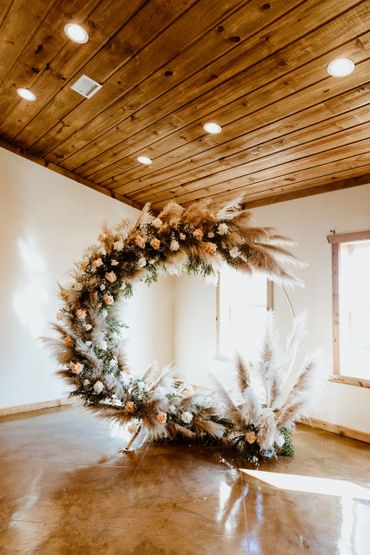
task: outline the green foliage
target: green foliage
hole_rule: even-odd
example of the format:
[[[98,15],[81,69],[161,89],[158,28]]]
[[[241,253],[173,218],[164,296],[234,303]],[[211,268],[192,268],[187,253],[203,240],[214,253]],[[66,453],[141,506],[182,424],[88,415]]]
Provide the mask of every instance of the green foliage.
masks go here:
[[[294,454],[294,448],[292,440],[292,432],[288,428],[284,427],[280,429],[280,432],[283,436],[285,441],[284,442],[283,446],[278,451],[280,455],[287,456],[293,456]]]
[[[187,262],[184,267],[185,272],[190,276],[193,275],[198,275],[204,278],[208,276],[212,273],[213,268],[211,264],[205,262],[199,258],[195,257],[191,257]]]

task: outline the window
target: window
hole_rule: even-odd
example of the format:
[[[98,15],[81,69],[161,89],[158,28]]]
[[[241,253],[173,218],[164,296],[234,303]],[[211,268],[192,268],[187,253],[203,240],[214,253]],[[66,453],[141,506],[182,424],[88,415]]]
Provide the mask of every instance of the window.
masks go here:
[[[333,329],[334,351],[334,380],[370,388],[370,231],[350,234],[332,235],[327,238],[332,246],[333,292]]]
[[[218,292],[218,350],[220,355],[230,358],[237,352],[247,360],[253,360],[259,353],[264,334],[265,328],[267,309],[272,307],[272,284],[263,276],[259,274],[250,275],[225,267],[220,273]]]

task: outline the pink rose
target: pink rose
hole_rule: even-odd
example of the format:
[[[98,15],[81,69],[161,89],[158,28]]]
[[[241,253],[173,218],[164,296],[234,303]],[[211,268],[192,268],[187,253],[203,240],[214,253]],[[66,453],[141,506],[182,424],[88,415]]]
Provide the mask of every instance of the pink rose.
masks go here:
[[[125,411],[129,413],[133,413],[134,412],[136,407],[135,408],[135,403],[132,401],[127,401],[125,405]]]
[[[202,230],[198,228],[199,229],[196,229],[193,233],[193,237],[198,240],[201,240],[203,238],[203,234]]]
[[[113,298],[111,295],[104,295],[103,299],[105,304],[108,305],[112,305],[114,303],[114,299]]]
[[[257,437],[254,431],[251,431],[246,434],[245,439],[248,442],[246,443],[252,444],[256,442]]]
[[[65,345],[65,346],[70,347],[74,346],[73,345],[73,339],[69,336],[65,336],[64,340],[63,341]]]
[[[108,272],[105,274],[105,278],[111,283],[114,283],[117,279],[117,277],[114,271],[110,271],[112,272]]]
[[[153,238],[150,243],[150,245],[154,248],[152,249],[158,250],[160,247],[161,242],[157,238]]]
[[[95,269],[100,267],[104,264],[103,263],[101,258],[98,258],[94,260],[92,264]]]
[[[77,375],[83,371],[84,366],[82,363],[78,362],[74,363],[72,363],[70,364],[70,368],[72,373]]]
[[[135,239],[135,243],[139,248],[144,249],[145,247],[145,238],[139,235]]]
[[[164,412],[162,411],[158,413],[156,417],[159,423],[160,422],[162,424],[166,423],[167,419],[167,414]]]
[[[86,317],[87,313],[85,309],[81,309],[81,308],[77,310],[76,313],[78,319],[83,321],[84,319],[85,321]]]
[[[207,243],[204,243],[204,249],[206,252],[206,253],[211,255],[215,253],[217,249],[217,245],[213,243],[209,242],[205,242]]]

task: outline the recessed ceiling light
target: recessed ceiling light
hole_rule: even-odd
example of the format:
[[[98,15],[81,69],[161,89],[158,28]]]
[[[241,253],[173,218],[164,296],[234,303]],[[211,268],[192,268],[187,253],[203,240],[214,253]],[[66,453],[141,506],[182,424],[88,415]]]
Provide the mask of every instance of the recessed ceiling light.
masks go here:
[[[348,75],[352,73],[355,67],[354,63],[351,59],[342,57],[344,58],[338,58],[331,61],[327,66],[327,70],[329,74],[335,77],[343,77]]]
[[[18,88],[17,91],[17,93],[21,98],[32,102],[36,100],[36,96],[33,92],[28,89],[24,88]]]
[[[81,44],[88,42],[89,38],[89,34],[88,33],[83,27],[76,23],[69,23],[64,26],[64,31],[67,37],[74,42]]]
[[[208,122],[203,125],[203,129],[208,133],[213,134],[217,134],[221,133],[222,129],[222,127],[218,124],[214,122]]]
[[[143,155],[141,155],[137,157],[137,161],[142,164],[147,165],[151,165],[153,160],[148,157]]]

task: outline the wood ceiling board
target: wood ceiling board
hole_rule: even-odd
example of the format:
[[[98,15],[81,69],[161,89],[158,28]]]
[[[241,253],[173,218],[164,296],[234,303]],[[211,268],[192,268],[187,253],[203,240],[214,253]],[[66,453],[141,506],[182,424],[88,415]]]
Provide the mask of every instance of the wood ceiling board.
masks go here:
[[[129,119],[117,125],[113,132],[120,142],[112,138],[111,133],[99,138],[81,152],[84,162],[79,166],[81,159],[78,153],[61,164],[65,167],[74,169],[86,176],[90,176],[93,172],[113,163],[117,157],[121,158],[131,152],[136,155],[147,148],[154,142],[157,156],[173,147],[174,142],[179,146],[202,134],[201,123],[204,118],[217,118],[224,126],[231,120],[224,113],[226,105],[241,98],[246,99],[249,91],[259,95],[258,89],[282,76],[288,74],[295,68],[302,64],[302,57],[312,60],[321,52],[327,52],[328,46],[320,32],[309,40],[301,36],[315,25],[306,13],[308,2],[298,8],[266,29],[253,35],[250,40],[238,43],[237,49],[231,51],[224,57],[207,67],[157,99],[145,108],[136,112],[134,123]],[[368,26],[362,22],[365,17],[370,18],[370,5],[366,4],[366,9],[359,7],[329,25],[328,36],[336,44],[342,44],[337,35],[345,33],[344,38],[354,36],[348,30],[350,21],[359,18],[361,30],[367,30]],[[317,61],[313,67],[315,77],[319,67],[321,79],[327,76],[325,69],[327,61],[323,59],[321,66]],[[275,42],[281,46],[274,46],[279,52],[273,55],[272,38],[276,34]],[[247,111],[242,103],[238,107],[238,115]],[[321,15],[323,23],[329,18],[328,13],[324,11]],[[295,43],[285,50],[281,47],[296,39]],[[166,141],[163,149],[157,139],[162,137]],[[357,40],[355,48],[357,52],[361,47]],[[193,125],[189,130],[185,127],[190,121]],[[294,24],[298,18],[301,22],[300,27]],[[89,157],[93,158],[91,163],[85,161]],[[287,84],[283,88],[287,94]],[[135,164],[135,160],[127,163]],[[269,41],[265,41],[268,34]],[[299,73],[304,76],[305,71]]]
[[[241,193],[243,188],[249,183],[253,183],[287,175],[294,171],[313,168],[322,164],[342,160],[351,156],[365,153],[370,151],[370,139],[366,138],[357,142],[348,144],[341,147],[316,154],[286,163],[273,165],[267,168],[258,169],[254,172],[242,174],[238,177],[232,177],[228,179],[224,175],[212,176],[212,179],[199,180],[170,192],[166,194],[153,194],[154,205],[166,203],[170,197],[180,203],[193,201],[222,193],[226,190],[233,190],[237,194]]]
[[[168,69],[173,69],[173,75],[164,78],[165,67],[161,67],[144,81],[139,88],[131,91],[120,98],[107,110],[74,134],[50,154],[51,160],[55,156],[69,157],[64,166],[73,169],[77,168],[81,163],[94,157],[98,147],[99,153],[116,145],[110,137],[105,144],[105,132],[113,129],[119,140],[125,129],[119,126],[127,120],[129,133],[131,136],[133,128],[130,117],[135,117],[134,132],[163,116],[164,106],[167,110],[174,111],[177,105],[181,106],[190,98],[201,93],[200,85],[205,91],[213,88],[221,81],[245,67],[245,39],[254,36],[276,19],[301,1],[289,2],[279,0],[274,3],[270,10],[261,10],[261,0],[251,0],[247,6],[243,5],[235,14],[227,10],[227,18],[222,20],[222,13],[215,12],[213,18],[214,24],[210,27],[207,20],[200,29],[207,29],[206,33],[168,62]],[[170,98],[163,97],[164,93],[170,93]],[[223,3],[218,3],[216,8],[220,9]],[[240,42],[234,42],[235,37],[240,38]],[[144,105],[149,105],[149,109],[144,111]],[[265,56],[269,50],[264,46]],[[220,16],[216,25],[216,15]],[[92,145],[84,145],[93,141]],[[144,68],[148,63],[144,62]]]
[[[214,173],[247,160],[259,158],[271,153],[278,152],[342,130],[370,121],[370,115],[369,104],[334,117],[330,111],[322,104],[312,108],[309,115],[303,112],[251,132],[201,153],[174,164],[163,170],[156,170],[153,176],[148,170],[146,178],[142,177],[133,183],[127,182],[124,186],[128,194],[132,191],[127,187],[133,187],[133,191],[145,193],[145,188],[149,186],[152,191],[155,184],[163,182],[168,189],[170,183],[180,185],[192,179],[193,174],[198,178]],[[114,189],[118,188],[119,181],[113,182],[109,179],[101,182],[103,186]],[[319,119],[318,123],[309,124],[314,119]],[[94,178],[94,181],[100,183],[99,179]]]
[[[185,203],[201,199],[224,199],[242,192],[247,202],[257,202],[292,194],[301,194],[328,186],[356,186],[369,172],[370,138],[370,31],[370,2],[366,0],[288,0],[226,0],[217,4],[206,0],[133,0],[122,9],[122,2],[113,0],[36,0],[26,7],[25,0],[0,0],[0,135],[22,154],[52,169],[110,195],[137,205],[149,199],[157,209],[172,198]],[[84,100],[69,87],[84,72],[105,85],[91,100]],[[351,57],[356,65],[354,74],[342,79],[328,77],[326,64],[339,55]],[[64,36],[63,27],[72,18],[77,18],[90,32],[90,40],[85,45],[75,45]],[[19,85],[31,88],[38,97],[34,104],[19,100],[14,91]],[[202,122],[216,120],[224,127],[221,135],[211,136],[202,131]],[[150,155],[154,161],[151,167],[140,166],[135,159],[141,153]]]
[[[105,85],[94,98],[80,106],[77,113],[72,109],[66,114],[59,112],[50,114],[47,130],[37,126],[35,132],[27,142],[26,147],[34,143],[31,150],[39,154],[44,154],[50,150],[51,145],[56,144],[87,123],[94,117],[109,107],[116,99],[122,95],[123,90],[129,90],[140,85],[141,81],[156,69],[169,61],[177,49],[182,49],[191,39],[191,33],[198,34],[197,28],[220,11],[224,13],[241,3],[241,0],[224,0],[216,5],[210,2],[193,2],[196,0],[172,0],[168,3],[160,0],[149,1],[123,31],[118,45],[126,47],[130,58],[127,64],[116,65],[121,54],[121,48],[114,49],[118,59],[100,59],[99,55],[86,66],[84,72],[89,75],[99,74],[105,68],[117,67],[109,79],[99,79]],[[56,123],[55,127],[49,127],[52,120]],[[58,123],[61,118],[63,123]],[[137,102],[143,102],[142,98]]]
[[[96,6],[86,21],[80,21],[92,35],[90,40],[86,44],[80,45],[74,43],[65,36],[63,30],[65,24],[69,21],[60,19],[60,32],[64,38],[64,45],[60,51],[55,53],[53,60],[43,66],[40,72],[36,75],[32,85],[37,96],[37,101],[33,103],[22,101],[17,98],[14,109],[10,107],[0,125],[0,134],[9,141],[21,130],[25,128],[31,133],[32,125],[42,125],[45,115],[45,111],[51,107],[56,110],[58,103],[57,97],[60,90],[65,86],[68,93],[70,101],[75,104],[81,104],[85,99],[70,89],[70,85],[83,73],[83,69],[88,61],[96,55],[105,43],[107,39],[107,34],[116,32],[131,14],[130,9],[122,15],[122,5],[120,0],[113,0],[96,1],[88,0],[82,3],[84,11],[87,6],[91,12],[91,7]],[[131,0],[130,5],[131,9],[137,9],[143,0]],[[21,56],[19,60],[21,67],[27,69]],[[25,146],[20,139],[15,142],[20,146]]]
[[[238,99],[208,116],[210,120],[215,119],[225,126],[221,137],[211,138],[203,132],[199,120],[176,133],[171,119],[167,118],[156,125],[156,135],[160,134],[162,130],[166,135],[172,128],[172,134],[159,141],[155,142],[149,149],[140,143],[140,138],[144,133],[139,134],[124,142],[126,153],[132,145],[134,150],[138,145],[142,148],[136,151],[133,156],[141,151],[160,155],[169,150],[175,157],[175,148],[181,149],[178,159],[187,159],[195,152],[199,152],[202,146],[198,143],[203,139],[205,148],[209,148],[211,141],[217,144],[221,141],[227,141],[230,135],[239,136],[243,132],[252,131],[259,128],[263,123],[273,122],[287,115],[301,110],[315,103],[328,100],[332,97],[357,85],[363,85],[368,78],[367,65],[361,70],[360,63],[352,80],[335,80],[325,77],[317,82],[319,70],[321,76],[322,69],[331,58],[327,55],[324,60],[315,61],[312,65],[312,72],[307,73],[307,66],[301,67],[289,76],[291,87],[286,91],[287,76],[283,77]],[[100,173],[82,172],[85,176],[100,182],[102,177],[111,177],[115,166],[105,167]],[[113,148],[112,153],[98,156],[91,164],[107,164],[109,160],[117,156],[117,149]],[[357,58],[368,56],[370,51],[362,49]],[[153,141],[154,126],[145,133]],[[125,161],[131,166],[138,163],[131,158]],[[124,182],[130,182],[131,176],[122,175]],[[196,145],[187,146],[189,142],[198,141]],[[156,164],[149,169],[154,173]],[[197,113],[196,104],[193,109],[193,114]],[[189,153],[181,157],[181,151]],[[140,168],[136,173],[143,172],[148,173]],[[294,86],[297,89],[295,93],[291,92]],[[244,115],[242,119],[237,119],[240,114]]]

